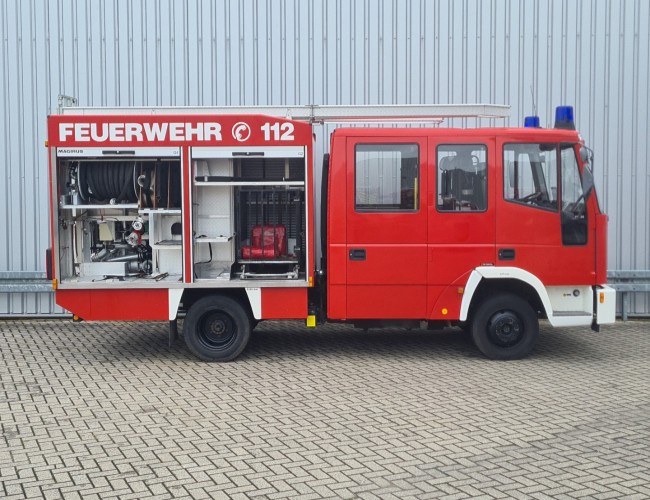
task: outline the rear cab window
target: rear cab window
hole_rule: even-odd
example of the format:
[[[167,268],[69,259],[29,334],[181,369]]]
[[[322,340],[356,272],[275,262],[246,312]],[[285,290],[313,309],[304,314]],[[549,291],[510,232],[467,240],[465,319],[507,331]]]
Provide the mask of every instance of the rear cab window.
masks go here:
[[[479,144],[444,144],[438,146],[436,154],[437,168],[437,209],[441,212],[484,212],[487,208],[487,146]]]

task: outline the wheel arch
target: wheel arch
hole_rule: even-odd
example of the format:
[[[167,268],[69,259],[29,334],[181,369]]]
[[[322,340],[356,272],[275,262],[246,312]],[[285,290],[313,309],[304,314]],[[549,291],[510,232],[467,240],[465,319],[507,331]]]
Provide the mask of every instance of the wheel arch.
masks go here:
[[[461,304],[460,321],[467,321],[478,304],[487,297],[500,293],[511,293],[521,297],[528,302],[538,314],[538,316],[547,317],[552,314],[552,308],[546,289],[540,280],[535,275],[518,268],[488,267],[474,269],[468,279]]]

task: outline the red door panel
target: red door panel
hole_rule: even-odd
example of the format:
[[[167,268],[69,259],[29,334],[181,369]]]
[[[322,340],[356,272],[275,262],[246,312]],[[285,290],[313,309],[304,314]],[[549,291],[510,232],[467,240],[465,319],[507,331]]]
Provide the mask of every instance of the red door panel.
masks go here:
[[[447,287],[478,266],[494,265],[495,231],[495,166],[496,158],[494,137],[484,136],[457,138],[451,136],[429,139],[429,156],[433,163],[429,178],[428,273],[428,285],[440,285],[429,288],[427,319],[457,319],[462,295],[454,292],[440,304],[441,295]],[[464,155],[469,155],[469,163],[462,161]],[[448,313],[442,314],[443,309]]]
[[[375,285],[398,284],[405,285],[418,285],[425,284],[426,272],[427,249],[425,245],[402,245],[399,249],[393,244],[375,244],[355,245],[351,244],[347,247],[353,252],[358,246],[362,246],[366,253],[366,260],[350,261],[348,253],[348,273],[347,277],[348,283],[353,283]]]
[[[561,147],[562,154],[558,153],[557,142],[551,142],[537,154],[545,157],[539,178],[543,180],[543,186],[539,188],[539,181],[533,186],[522,181],[521,201],[511,201],[517,196],[508,160],[518,160],[521,178],[530,168],[532,153],[525,154],[525,148],[532,148],[535,142],[519,144],[500,140],[498,161],[503,164],[504,177],[498,181],[498,220],[496,230],[496,248],[495,257],[498,266],[511,266],[523,269],[538,277],[547,286],[595,283],[595,220],[587,218],[588,227],[586,243],[577,245],[563,243],[561,210],[567,210],[570,198],[568,177],[572,175],[571,164],[578,161],[571,147]],[[543,191],[546,197],[539,201],[526,201],[527,192]],[[503,259],[503,250],[508,250],[511,258]],[[512,152],[518,147],[522,148],[518,156]]]
[[[421,137],[348,137],[346,146],[347,174],[346,193],[347,234],[346,243],[347,319],[425,318],[426,312],[427,248],[427,212],[426,208],[427,166],[426,139]]]
[[[390,285],[356,285],[348,287],[348,296],[347,314],[350,319],[358,318],[371,319],[413,319],[421,318],[426,306],[426,285],[400,285],[392,284]]]

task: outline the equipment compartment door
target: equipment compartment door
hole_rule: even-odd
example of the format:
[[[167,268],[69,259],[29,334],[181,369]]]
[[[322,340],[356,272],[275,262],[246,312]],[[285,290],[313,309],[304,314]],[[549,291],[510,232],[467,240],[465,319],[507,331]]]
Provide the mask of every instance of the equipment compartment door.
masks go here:
[[[426,171],[427,151],[424,139],[385,136],[349,138],[347,144],[347,245],[347,319],[389,319],[424,318],[426,310],[427,249]]]

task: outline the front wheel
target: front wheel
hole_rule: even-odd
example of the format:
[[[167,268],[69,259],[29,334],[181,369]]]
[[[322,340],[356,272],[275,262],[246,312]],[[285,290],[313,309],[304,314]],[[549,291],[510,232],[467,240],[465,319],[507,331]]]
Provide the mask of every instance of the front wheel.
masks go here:
[[[510,360],[523,358],[531,352],[536,342],[539,331],[539,323],[535,312],[528,302],[512,294],[499,294],[484,301],[477,309],[473,317],[471,328],[472,338],[478,349],[489,359]]]
[[[184,336],[188,349],[199,358],[205,361],[229,361],[237,357],[246,346],[250,337],[251,327],[248,315],[242,306],[236,301],[228,297],[216,296],[207,296],[198,300],[189,308],[184,323]]]

